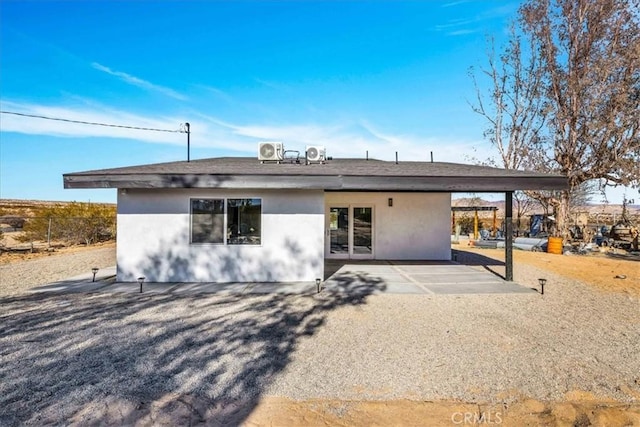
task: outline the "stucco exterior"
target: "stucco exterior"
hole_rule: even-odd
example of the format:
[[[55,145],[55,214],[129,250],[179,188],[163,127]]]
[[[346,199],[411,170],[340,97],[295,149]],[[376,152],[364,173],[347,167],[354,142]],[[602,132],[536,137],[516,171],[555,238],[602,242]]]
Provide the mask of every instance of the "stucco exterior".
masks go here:
[[[356,207],[369,206],[373,207],[373,259],[394,260],[451,260],[450,241],[450,215],[451,193],[369,192],[326,192],[325,197],[325,213],[332,206]],[[389,207],[389,198],[393,200]],[[329,226],[325,221],[325,228]]]
[[[205,189],[120,189],[118,193],[118,206],[117,281],[135,281],[137,277],[144,276],[148,282],[273,282],[312,281],[324,277],[324,192],[320,190],[269,190],[249,191]],[[260,245],[190,244],[190,202],[191,198],[262,198],[262,236]]]
[[[281,161],[263,161],[258,157],[219,157],[121,167],[63,174],[64,188],[118,188],[118,281],[132,281],[143,275],[148,281],[267,282],[311,281],[324,277],[324,257],[401,260],[450,260],[450,209],[452,192],[505,192],[505,275],[508,281],[513,279],[512,234],[510,227],[512,216],[512,193],[519,190],[565,190],[569,188],[567,176],[482,166],[440,162],[400,161],[392,162],[366,158],[329,159],[321,164],[307,162],[305,156],[301,159],[288,158]],[[227,200],[200,200],[193,203],[194,214],[191,218],[191,198]],[[218,244],[192,242],[223,242]]]
[[[373,208],[373,259],[408,260],[449,260],[449,217],[451,197],[449,193],[387,193],[325,192],[321,190],[260,190],[254,191],[207,189],[125,189],[118,192],[118,212],[117,281],[134,281],[141,276],[152,282],[272,282],[313,281],[324,276],[324,259],[327,255],[328,209],[332,206],[369,206]],[[260,198],[262,202],[262,229],[260,245],[199,244],[190,242],[190,200],[196,198]],[[388,206],[388,198],[393,198],[393,206]]]

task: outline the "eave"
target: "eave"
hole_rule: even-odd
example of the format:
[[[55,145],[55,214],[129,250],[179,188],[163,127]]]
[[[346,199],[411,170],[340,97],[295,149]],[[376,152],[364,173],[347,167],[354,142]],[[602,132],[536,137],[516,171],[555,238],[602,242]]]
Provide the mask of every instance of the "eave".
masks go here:
[[[331,191],[403,191],[456,192],[501,192],[523,190],[561,190],[569,188],[566,177],[555,175],[513,176],[371,176],[323,175],[269,175],[179,174],[153,173],[137,174],[93,174],[83,173],[81,174],[67,174],[63,176],[65,188],[138,188],[142,189],[165,188],[208,188],[231,189],[315,189]]]

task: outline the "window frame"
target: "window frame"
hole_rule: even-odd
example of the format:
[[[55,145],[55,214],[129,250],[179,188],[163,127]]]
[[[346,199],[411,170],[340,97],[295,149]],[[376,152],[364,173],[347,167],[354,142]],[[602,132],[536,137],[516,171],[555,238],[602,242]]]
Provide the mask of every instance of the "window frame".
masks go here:
[[[235,245],[262,246],[262,199],[255,197],[228,197],[225,205],[226,213],[226,226],[227,235],[226,245]],[[250,208],[259,206],[259,215],[255,224],[254,213],[249,212]],[[237,223],[230,220],[232,213],[231,208],[237,211]],[[257,236],[253,233],[257,228]],[[235,234],[232,230],[235,225]],[[245,229],[241,229],[244,224]],[[257,239],[257,243],[253,243]]]
[[[199,245],[226,245],[226,198],[212,198],[189,198],[189,223],[190,227],[189,236],[189,240],[190,244]],[[222,201],[222,227],[221,231],[222,237],[222,242],[200,241],[194,241],[194,203],[199,201],[213,201],[211,202]]]
[[[193,197],[189,198],[189,245],[227,246],[262,246],[262,241],[263,235],[262,231],[263,217],[263,199],[260,197],[244,197],[235,196],[231,197]],[[260,209],[259,216],[259,225],[257,238],[260,243],[248,243],[230,242],[231,238],[229,220],[229,200],[247,200],[258,201]],[[222,224],[222,233],[223,237],[222,242],[204,242],[194,241],[193,237],[194,227],[193,201],[222,201],[223,205],[223,210],[222,215],[223,219]]]

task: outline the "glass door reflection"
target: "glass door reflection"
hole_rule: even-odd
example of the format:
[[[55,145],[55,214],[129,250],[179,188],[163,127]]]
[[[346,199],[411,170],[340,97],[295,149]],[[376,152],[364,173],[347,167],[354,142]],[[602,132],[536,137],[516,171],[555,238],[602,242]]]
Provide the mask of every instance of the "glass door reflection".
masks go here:
[[[373,253],[372,224],[372,207],[353,207],[353,255],[369,255]]]
[[[329,212],[330,216],[330,254],[342,254],[349,255],[349,207],[331,207]]]

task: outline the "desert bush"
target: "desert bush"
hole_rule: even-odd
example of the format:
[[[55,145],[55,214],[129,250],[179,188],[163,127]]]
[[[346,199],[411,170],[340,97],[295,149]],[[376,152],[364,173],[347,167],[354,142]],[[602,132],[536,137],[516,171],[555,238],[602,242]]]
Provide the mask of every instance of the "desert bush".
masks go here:
[[[115,238],[116,226],[116,207],[107,205],[73,202],[68,204],[61,204],[46,208],[39,212],[39,217],[28,218],[23,227],[24,234],[20,237],[20,241],[33,241],[38,240],[45,241],[49,238],[55,240],[73,244],[90,244]]]
[[[0,216],[0,224],[4,224],[8,225],[14,229],[15,230],[21,228],[23,228],[25,222],[25,218],[19,216],[11,215],[3,215],[5,216]]]

